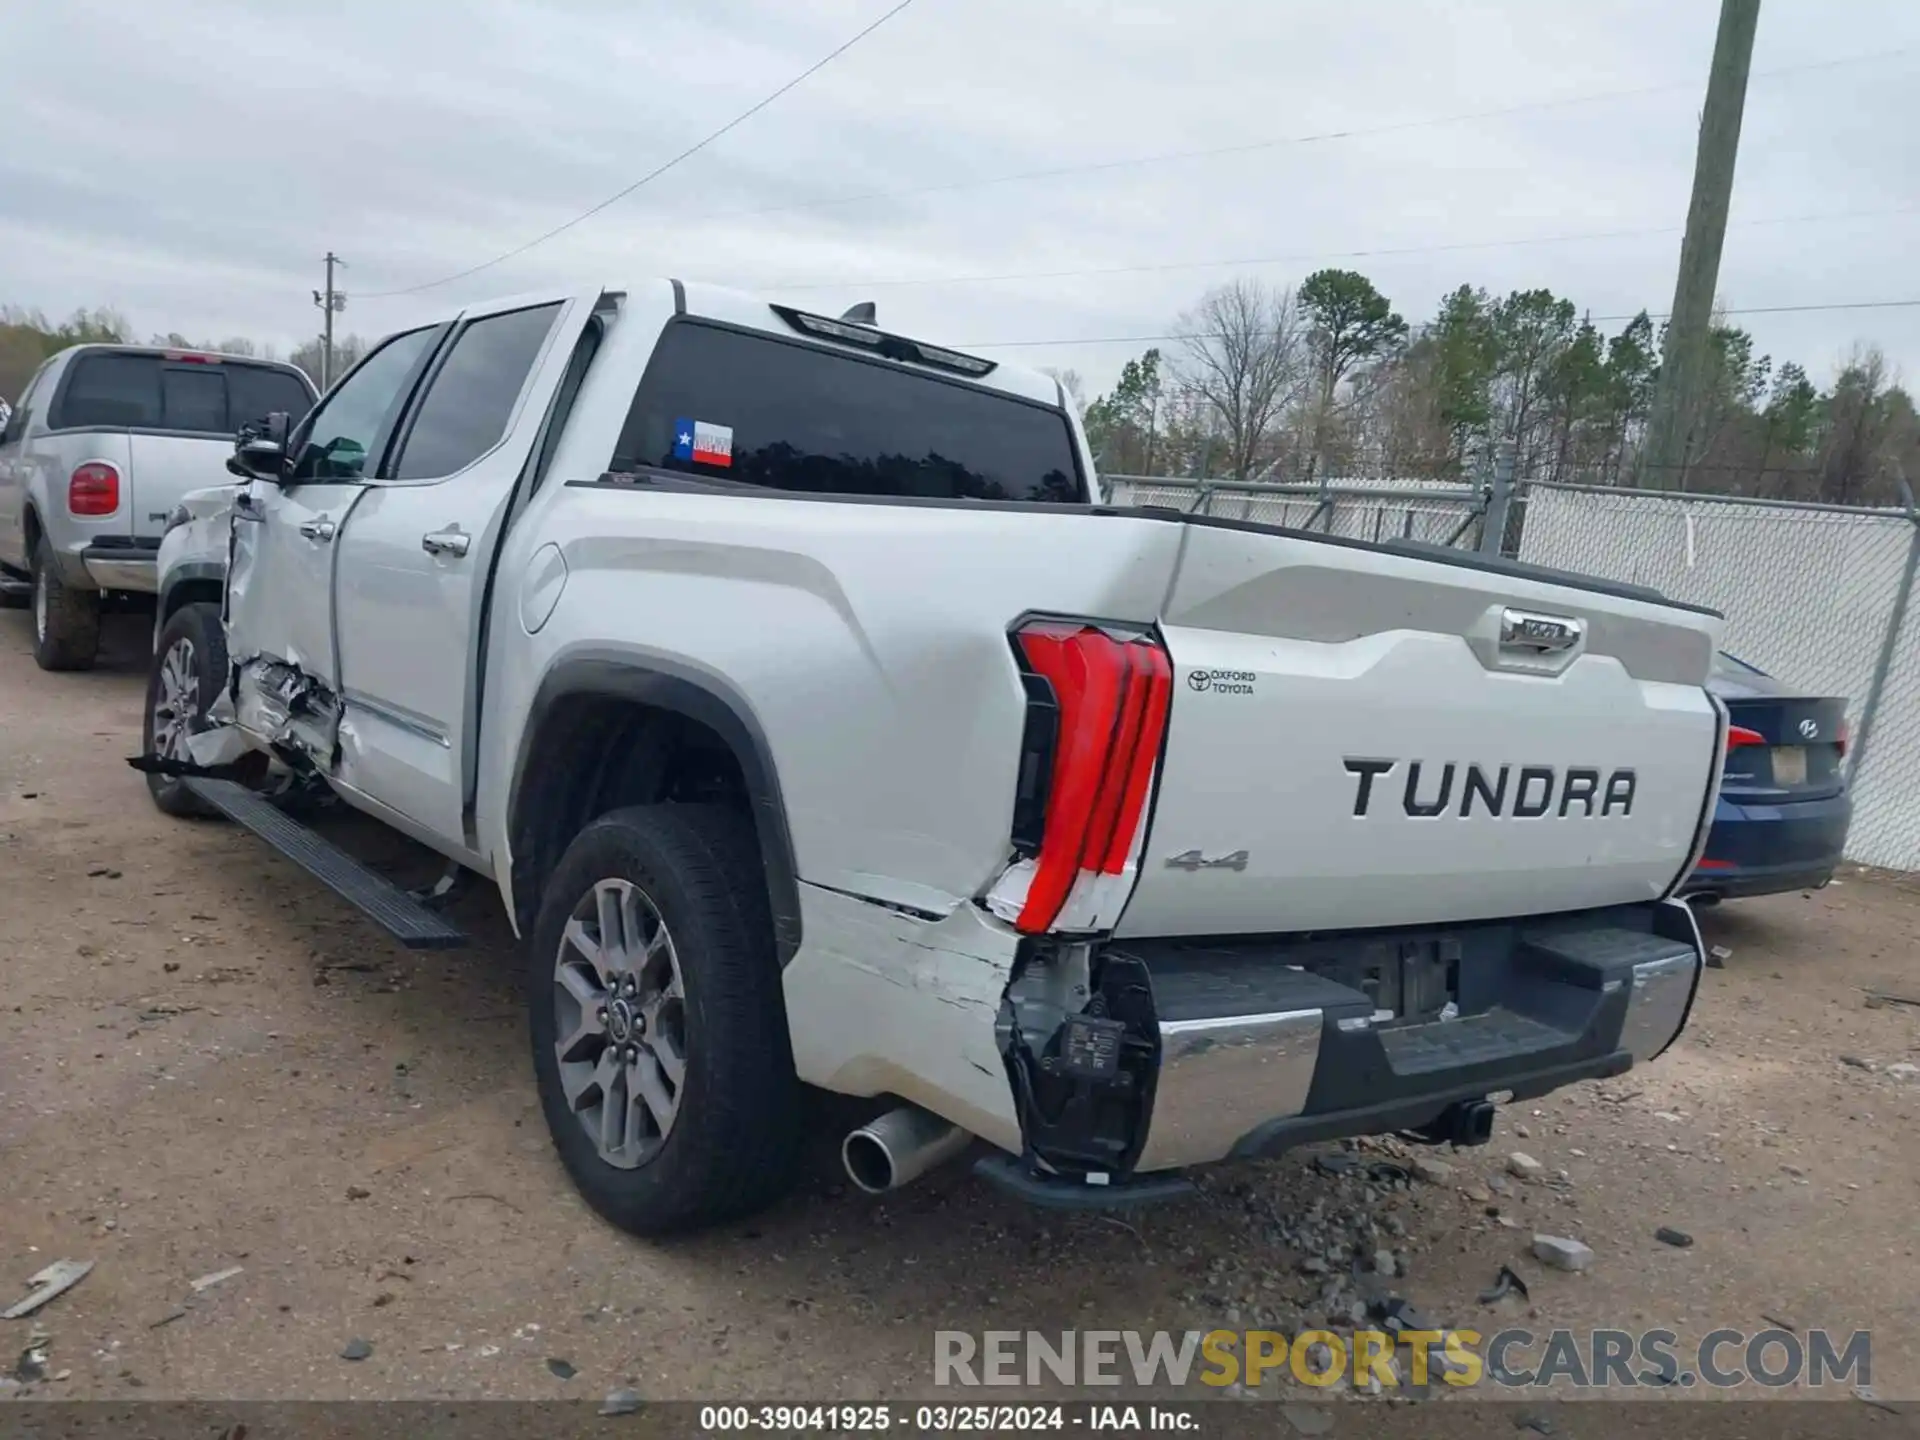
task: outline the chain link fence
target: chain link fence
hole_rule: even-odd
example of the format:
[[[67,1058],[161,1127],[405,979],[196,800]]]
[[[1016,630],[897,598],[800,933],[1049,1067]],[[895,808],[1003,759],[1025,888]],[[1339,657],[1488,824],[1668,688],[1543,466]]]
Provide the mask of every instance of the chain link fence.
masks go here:
[[[1724,649],[1798,690],[1848,699],[1854,814],[1846,855],[1857,863],[1920,871],[1920,621],[1915,572],[1920,565],[1920,512],[1755,501],[1742,497],[1537,483],[1512,484],[1498,471],[1481,486],[1405,480],[1339,480],[1320,485],[1276,485],[1118,476],[1106,477],[1108,500],[1117,505],[1150,505],[1360,539],[1421,541],[1501,553],[1541,565],[1651,587],[1676,599],[1710,606],[1726,616]]]
[[[1920,620],[1911,619],[1915,566],[1920,563],[1920,519],[1907,512],[1754,501],[1739,497],[1529,485],[1517,499],[1520,560],[1650,586],[1674,598],[1711,606],[1726,616],[1723,649],[1804,693],[1847,697],[1852,738],[1848,761],[1855,802],[1847,856],[1861,863],[1920,871]]]
[[[1109,504],[1152,506],[1366,540],[1412,540],[1441,545],[1478,545],[1488,488],[1428,480],[1342,479],[1320,484],[1282,484],[1181,480],[1153,477],[1103,476]]]

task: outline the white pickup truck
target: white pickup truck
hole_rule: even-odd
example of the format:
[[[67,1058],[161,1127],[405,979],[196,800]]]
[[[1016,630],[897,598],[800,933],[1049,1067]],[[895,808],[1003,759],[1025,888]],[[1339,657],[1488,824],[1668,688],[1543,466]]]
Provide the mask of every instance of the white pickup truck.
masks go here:
[[[790,1179],[801,1082],[893,1103],[843,1145],[852,1178],[877,1192],[981,1141],[980,1173],[1042,1204],[1120,1204],[1179,1192],[1185,1168],[1358,1132],[1484,1142],[1498,1102],[1620,1072],[1663,1051],[1685,1024],[1703,962],[1693,917],[1673,896],[1706,838],[1726,719],[1706,689],[1718,618],[1645,591],[1472,555],[1090,503],[1091,455],[1054,380],[883,331],[867,309],[834,319],[676,281],[478,305],[385,341],[294,429],[273,423],[237,447],[238,501],[201,496],[162,544],[163,598],[142,767],[168,810],[217,809],[255,830],[411,945],[459,943],[442,911],[364,870],[273,803],[284,793],[329,792],[494,883],[527,950],[533,1069],[560,1158],[598,1212],[643,1234],[706,1223],[766,1204]]]

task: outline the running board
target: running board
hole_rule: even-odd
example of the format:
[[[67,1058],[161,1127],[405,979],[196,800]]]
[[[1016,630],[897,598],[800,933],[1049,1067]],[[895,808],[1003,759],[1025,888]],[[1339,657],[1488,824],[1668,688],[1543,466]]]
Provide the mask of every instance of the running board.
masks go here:
[[[406,948],[427,950],[457,948],[467,945],[470,937],[401,888],[371,870],[261,796],[230,781],[193,777],[182,782],[192,794],[259,838],[367,916]]]

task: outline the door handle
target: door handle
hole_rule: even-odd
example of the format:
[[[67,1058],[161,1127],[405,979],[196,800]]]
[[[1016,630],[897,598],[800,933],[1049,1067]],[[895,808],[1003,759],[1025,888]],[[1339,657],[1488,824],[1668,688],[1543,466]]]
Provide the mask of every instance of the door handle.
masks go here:
[[[462,557],[468,553],[472,537],[456,528],[430,533],[422,536],[422,547],[428,554]]]
[[[298,529],[302,536],[320,543],[329,543],[334,537],[337,528],[335,523],[328,517],[322,516],[300,523]]]

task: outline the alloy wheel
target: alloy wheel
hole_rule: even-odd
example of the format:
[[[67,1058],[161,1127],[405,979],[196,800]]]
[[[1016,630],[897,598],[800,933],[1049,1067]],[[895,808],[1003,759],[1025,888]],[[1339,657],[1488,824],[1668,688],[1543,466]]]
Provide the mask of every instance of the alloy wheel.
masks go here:
[[[670,932],[652,898],[630,881],[606,878],[580,900],[566,926],[554,962],[557,1035],[555,1049],[562,1089],[569,1107],[606,1163],[622,1169],[636,1168],[655,1156],[672,1130],[682,1098],[686,1074],[685,1000],[679,963]]]
[[[159,678],[159,692],[154,705],[153,741],[156,754],[168,758],[182,759],[187,757],[186,743],[197,713],[198,677],[196,671],[196,652],[192,641],[184,636],[175,640],[162,659]]]

